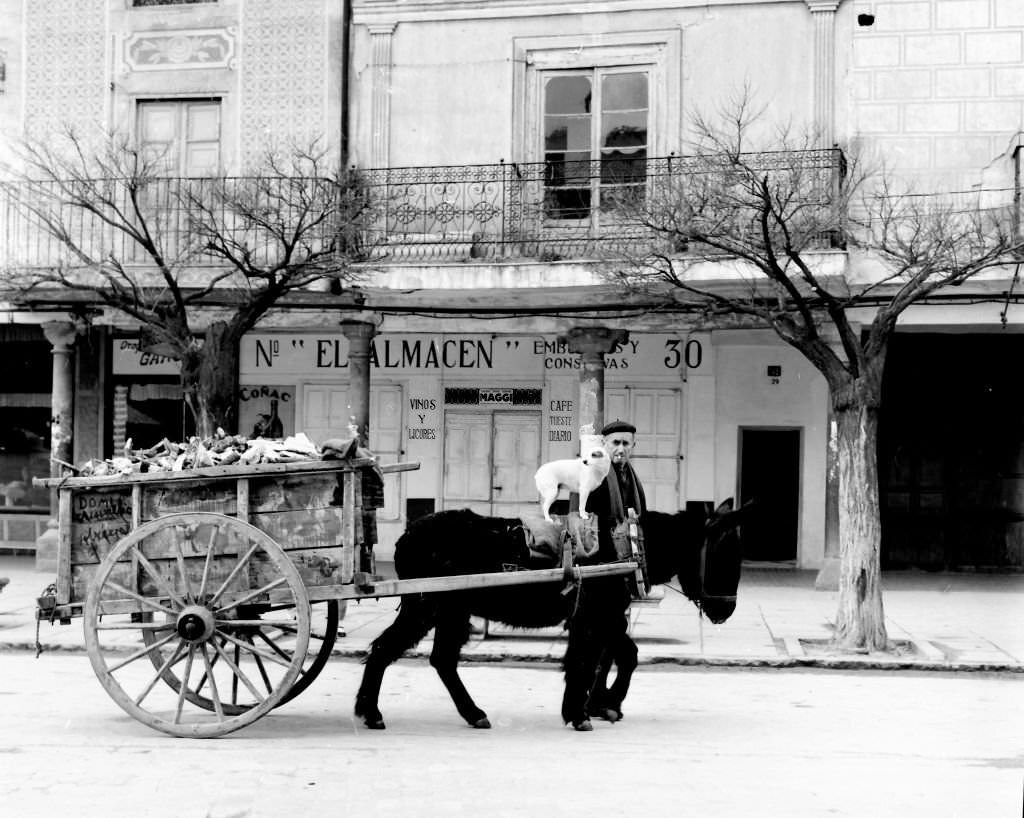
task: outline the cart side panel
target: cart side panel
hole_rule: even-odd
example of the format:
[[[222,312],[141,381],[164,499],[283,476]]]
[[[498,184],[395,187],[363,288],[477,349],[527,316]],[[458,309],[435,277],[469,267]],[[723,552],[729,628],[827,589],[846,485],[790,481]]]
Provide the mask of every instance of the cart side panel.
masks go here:
[[[340,486],[341,474],[295,475],[258,478],[250,481],[250,523],[269,534],[292,558],[308,586],[344,584],[352,581],[354,566],[353,549],[343,542],[344,511]],[[316,565],[312,575],[303,568],[308,564]]]
[[[91,578],[97,566],[123,537],[131,531],[132,511],[131,488],[79,489],[71,492],[70,501],[69,564],[71,580],[67,602],[85,602],[85,589],[79,581],[79,577]]]
[[[149,485],[145,486],[142,504],[142,521],[148,521],[171,513],[188,512],[209,512],[235,516],[237,511],[237,481],[229,479],[221,481],[192,482]]]

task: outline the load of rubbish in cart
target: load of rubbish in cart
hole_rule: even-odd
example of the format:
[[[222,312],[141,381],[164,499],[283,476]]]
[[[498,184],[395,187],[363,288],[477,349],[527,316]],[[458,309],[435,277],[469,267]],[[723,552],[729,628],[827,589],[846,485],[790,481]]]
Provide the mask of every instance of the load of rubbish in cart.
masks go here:
[[[350,424],[348,438],[330,438],[318,446],[302,432],[280,439],[227,434],[219,428],[214,436],[205,438],[192,437],[186,442],[173,442],[166,438],[149,448],[133,450],[130,438],[125,444],[122,454],[106,459],[91,459],[78,467],[68,465],[77,476],[112,476],[151,472],[179,472],[208,467],[341,459],[374,459],[372,454],[359,444],[356,427]]]

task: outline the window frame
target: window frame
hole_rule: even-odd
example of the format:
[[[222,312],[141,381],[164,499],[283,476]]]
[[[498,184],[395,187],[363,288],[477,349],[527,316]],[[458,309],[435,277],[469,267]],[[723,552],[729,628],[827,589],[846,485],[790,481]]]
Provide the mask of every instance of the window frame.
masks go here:
[[[515,161],[539,165],[544,162],[544,85],[546,77],[556,72],[611,70],[621,71],[644,70],[648,78],[647,158],[666,156],[679,150],[682,132],[682,29],[667,29],[587,35],[563,35],[544,37],[514,38],[512,61],[513,82],[511,155]],[[593,200],[587,218],[577,220],[540,218],[540,226],[546,233],[563,229],[598,231],[600,227],[598,219],[599,207],[593,207]],[[532,191],[523,195],[531,200],[537,193]]]
[[[134,109],[133,126],[135,130],[136,141],[140,148],[144,148],[142,126],[142,113],[144,106],[161,104],[174,105],[178,107],[176,127],[176,136],[180,139],[176,167],[165,175],[171,177],[188,178],[192,175],[187,172],[187,151],[189,118],[186,113],[190,104],[205,104],[216,103],[218,111],[217,134],[218,160],[213,175],[222,173],[226,165],[225,158],[224,119],[225,103],[223,96],[211,95],[186,95],[174,97],[136,97],[134,101]]]

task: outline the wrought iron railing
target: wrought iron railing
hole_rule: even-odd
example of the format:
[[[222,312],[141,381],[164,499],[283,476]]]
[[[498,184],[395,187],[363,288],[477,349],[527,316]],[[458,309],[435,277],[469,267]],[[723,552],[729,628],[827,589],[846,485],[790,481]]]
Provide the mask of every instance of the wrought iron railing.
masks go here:
[[[404,167],[357,171],[357,186],[344,193],[355,201],[323,223],[321,241],[332,243],[349,258],[378,264],[418,262],[589,259],[641,252],[659,238],[644,222],[651,209],[670,206],[673,194],[716,172],[729,183],[730,164],[705,157],[660,157],[625,156],[588,162],[503,163],[487,165]],[[842,181],[844,162],[839,149],[745,154],[744,165],[797,179],[800,203],[807,225],[822,227],[809,241],[823,248],[837,243],[836,220],[829,217]],[[67,243],[46,230],[26,206],[24,186],[8,185],[0,190],[0,264],[34,266],[76,262]],[[161,179],[143,198],[151,208],[163,245],[176,254],[191,253],[191,264],[212,263],[195,245],[194,214],[187,213],[188,202],[204,200],[203,179]],[[127,235],[112,228],[99,213],[70,214],[67,221],[74,240],[99,257],[112,255],[140,264],[148,261]],[[272,252],[273,237],[253,222],[240,222],[228,202],[222,202],[217,224],[240,244],[259,252]],[[325,180],[281,179],[265,185],[269,189],[328,184]],[[252,184],[252,180],[236,179],[235,184]]]
[[[622,157],[584,162],[507,163],[484,165],[386,168],[361,172],[374,207],[374,218],[365,233],[364,245],[374,257],[393,261],[538,259],[543,260],[598,258],[622,252],[635,254],[656,239],[651,229],[644,224],[651,216],[664,218],[674,193],[698,176],[729,172],[727,164],[707,157]],[[822,247],[836,244],[835,220],[826,215],[834,206],[844,170],[843,154],[837,149],[766,153],[744,155],[744,165],[769,173],[788,173],[801,198],[801,205],[823,229],[811,240]]]

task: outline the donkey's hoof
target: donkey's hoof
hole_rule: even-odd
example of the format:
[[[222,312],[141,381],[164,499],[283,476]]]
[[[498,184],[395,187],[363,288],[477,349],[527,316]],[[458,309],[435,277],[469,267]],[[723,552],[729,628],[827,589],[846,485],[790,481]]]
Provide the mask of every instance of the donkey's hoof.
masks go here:
[[[617,722],[623,718],[622,712],[616,709],[609,707],[599,709],[594,715],[598,718],[613,723]]]
[[[584,719],[572,722],[572,725],[575,731],[584,732],[593,731],[593,726],[591,722],[588,718],[584,718]]]
[[[473,722],[471,726],[477,729],[490,729],[492,725],[491,724],[486,716],[480,718]]]

